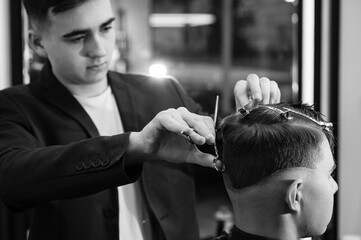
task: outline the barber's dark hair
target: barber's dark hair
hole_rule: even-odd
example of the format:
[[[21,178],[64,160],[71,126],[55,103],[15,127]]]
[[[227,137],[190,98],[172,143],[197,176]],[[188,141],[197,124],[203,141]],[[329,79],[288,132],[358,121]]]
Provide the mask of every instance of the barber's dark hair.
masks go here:
[[[302,103],[296,104],[292,104],[280,103],[261,106],[251,111],[250,114],[244,117],[239,113],[234,114],[225,118],[220,125],[219,133],[223,143],[221,148],[222,156],[226,169],[226,173],[229,177],[233,188],[240,189],[259,183],[281,170],[294,167],[301,167],[314,168],[317,161],[317,151],[325,136],[328,141],[333,152],[334,144],[334,137],[331,129],[320,125],[306,117],[307,115],[317,121],[324,122],[323,115],[313,109],[313,107]],[[287,119],[281,115],[277,109],[283,110],[284,107],[288,108],[303,114],[303,115],[292,112],[288,112],[292,119]]]
[[[62,13],[66,11],[74,8],[90,0],[23,0],[23,3],[26,11],[30,19],[31,23],[36,25],[40,27],[46,26],[44,25],[48,23],[48,15],[50,9],[50,13],[55,15],[58,14]]]

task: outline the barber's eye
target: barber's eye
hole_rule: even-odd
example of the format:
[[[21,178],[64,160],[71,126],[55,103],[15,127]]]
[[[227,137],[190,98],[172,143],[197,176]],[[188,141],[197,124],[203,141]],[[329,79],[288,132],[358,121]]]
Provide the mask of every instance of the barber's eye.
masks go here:
[[[85,38],[85,36],[78,36],[80,37],[76,37],[67,39],[68,42],[73,43],[81,43]]]
[[[113,28],[112,25],[108,25],[102,28],[104,29],[101,29],[105,32],[106,32],[112,29]]]

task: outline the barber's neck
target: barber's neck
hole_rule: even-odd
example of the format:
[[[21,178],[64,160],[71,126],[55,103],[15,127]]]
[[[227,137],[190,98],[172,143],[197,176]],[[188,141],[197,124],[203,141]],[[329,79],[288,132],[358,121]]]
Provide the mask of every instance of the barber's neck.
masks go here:
[[[97,96],[101,94],[107,89],[108,85],[108,81],[106,77],[103,80],[95,82],[89,83],[83,83],[81,84],[77,83],[73,83],[65,81],[62,81],[60,78],[59,80],[73,95],[83,97],[93,97]]]

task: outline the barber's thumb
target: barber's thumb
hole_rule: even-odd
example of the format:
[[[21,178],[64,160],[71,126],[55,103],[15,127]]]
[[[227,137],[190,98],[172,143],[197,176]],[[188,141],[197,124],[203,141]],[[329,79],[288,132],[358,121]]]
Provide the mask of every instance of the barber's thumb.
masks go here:
[[[199,165],[204,167],[208,167],[212,168],[212,164],[215,157],[214,155],[206,153],[201,152],[198,150],[194,150],[196,151],[192,151],[192,153],[188,156],[188,160],[187,162]]]

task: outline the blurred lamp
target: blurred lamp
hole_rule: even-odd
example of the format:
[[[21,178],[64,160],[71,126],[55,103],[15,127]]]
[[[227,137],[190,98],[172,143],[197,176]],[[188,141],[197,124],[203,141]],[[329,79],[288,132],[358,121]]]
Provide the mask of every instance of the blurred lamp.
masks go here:
[[[152,64],[149,68],[149,73],[151,76],[158,77],[162,77],[166,76],[168,72],[167,68],[164,64],[158,63],[154,63],[156,64]]]
[[[151,14],[149,18],[149,25],[152,27],[169,27],[176,28],[188,26],[193,27],[211,25],[211,24],[215,23],[216,19],[215,15],[211,14],[203,13],[189,13],[185,14],[181,13],[172,13],[168,14],[162,13],[159,13],[155,14]]]

